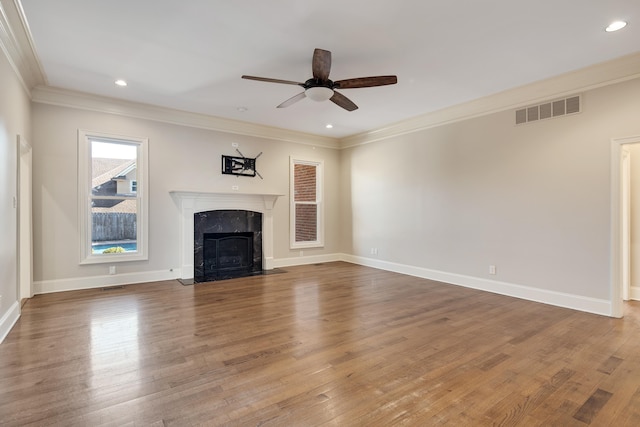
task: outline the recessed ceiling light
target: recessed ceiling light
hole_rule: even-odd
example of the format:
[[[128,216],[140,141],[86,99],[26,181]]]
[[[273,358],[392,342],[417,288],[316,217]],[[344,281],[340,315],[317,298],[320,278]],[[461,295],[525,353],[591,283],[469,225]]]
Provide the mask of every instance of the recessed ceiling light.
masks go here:
[[[334,128],[333,127],[333,125],[331,124],[326,124],[325,128],[326,127],[328,129]]]
[[[123,87],[127,86],[127,82],[126,81],[122,79],[119,79],[114,82],[117,86]]]
[[[617,31],[623,28],[627,25],[627,22],[623,21],[614,21],[616,22],[612,22],[605,30],[607,32],[612,32]]]

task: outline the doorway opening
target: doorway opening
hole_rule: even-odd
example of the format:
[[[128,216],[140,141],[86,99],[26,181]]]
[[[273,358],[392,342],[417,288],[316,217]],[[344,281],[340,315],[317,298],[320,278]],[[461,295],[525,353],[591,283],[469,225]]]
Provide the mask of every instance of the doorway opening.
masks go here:
[[[633,286],[634,276],[640,277],[640,220],[634,221],[634,212],[640,213],[640,208],[633,209],[634,204],[640,205],[640,194],[635,197],[632,188],[640,188],[640,135],[632,137],[613,139],[611,146],[612,153],[611,158],[611,184],[612,188],[611,199],[611,316],[618,317],[623,317],[623,300],[640,299],[640,286]],[[638,181],[638,185],[634,186],[634,181]],[[633,250],[637,244],[638,250]]]

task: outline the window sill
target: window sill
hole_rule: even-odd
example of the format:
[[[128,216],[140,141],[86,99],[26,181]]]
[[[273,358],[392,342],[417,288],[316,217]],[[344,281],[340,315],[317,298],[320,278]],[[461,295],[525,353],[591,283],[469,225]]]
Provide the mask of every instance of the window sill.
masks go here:
[[[297,249],[318,248],[323,248],[324,246],[323,242],[319,242],[315,241],[317,242],[301,242],[293,243],[290,245],[290,249],[293,250]]]
[[[148,256],[145,254],[138,254],[114,253],[112,254],[90,255],[81,260],[80,265],[102,264],[109,263],[117,263],[137,261],[143,261],[148,260]]]

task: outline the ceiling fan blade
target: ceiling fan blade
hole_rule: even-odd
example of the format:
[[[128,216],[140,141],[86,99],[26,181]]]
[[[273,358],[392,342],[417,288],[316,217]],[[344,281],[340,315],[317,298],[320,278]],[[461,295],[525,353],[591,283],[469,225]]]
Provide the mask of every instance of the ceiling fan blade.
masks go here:
[[[379,86],[397,84],[397,76],[393,75],[388,76],[381,76],[365,77],[348,79],[336,81],[334,83],[334,87],[339,89],[358,88],[372,87]]]
[[[293,81],[277,79],[261,77],[252,76],[246,75],[242,75],[242,78],[245,79],[260,81],[274,83],[286,84],[304,86],[304,83],[301,83]]]
[[[276,107],[278,108],[285,108],[301,100],[306,97],[306,95],[304,91],[288,99]]]
[[[314,51],[312,63],[312,70],[314,79],[318,80],[322,82],[328,80],[329,75],[331,67],[331,52],[326,50],[316,48]]]
[[[332,102],[348,111],[353,111],[357,109],[359,107],[345,96],[335,91],[333,95],[330,99]]]

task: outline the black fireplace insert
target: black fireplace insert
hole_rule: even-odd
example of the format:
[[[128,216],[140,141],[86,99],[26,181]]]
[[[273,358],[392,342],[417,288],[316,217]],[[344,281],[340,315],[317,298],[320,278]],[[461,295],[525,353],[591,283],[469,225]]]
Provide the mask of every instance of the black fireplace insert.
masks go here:
[[[204,270],[204,277],[205,281],[216,280],[241,276],[251,274],[253,269],[253,232],[238,232],[234,233],[204,233],[204,248],[203,252]]]

